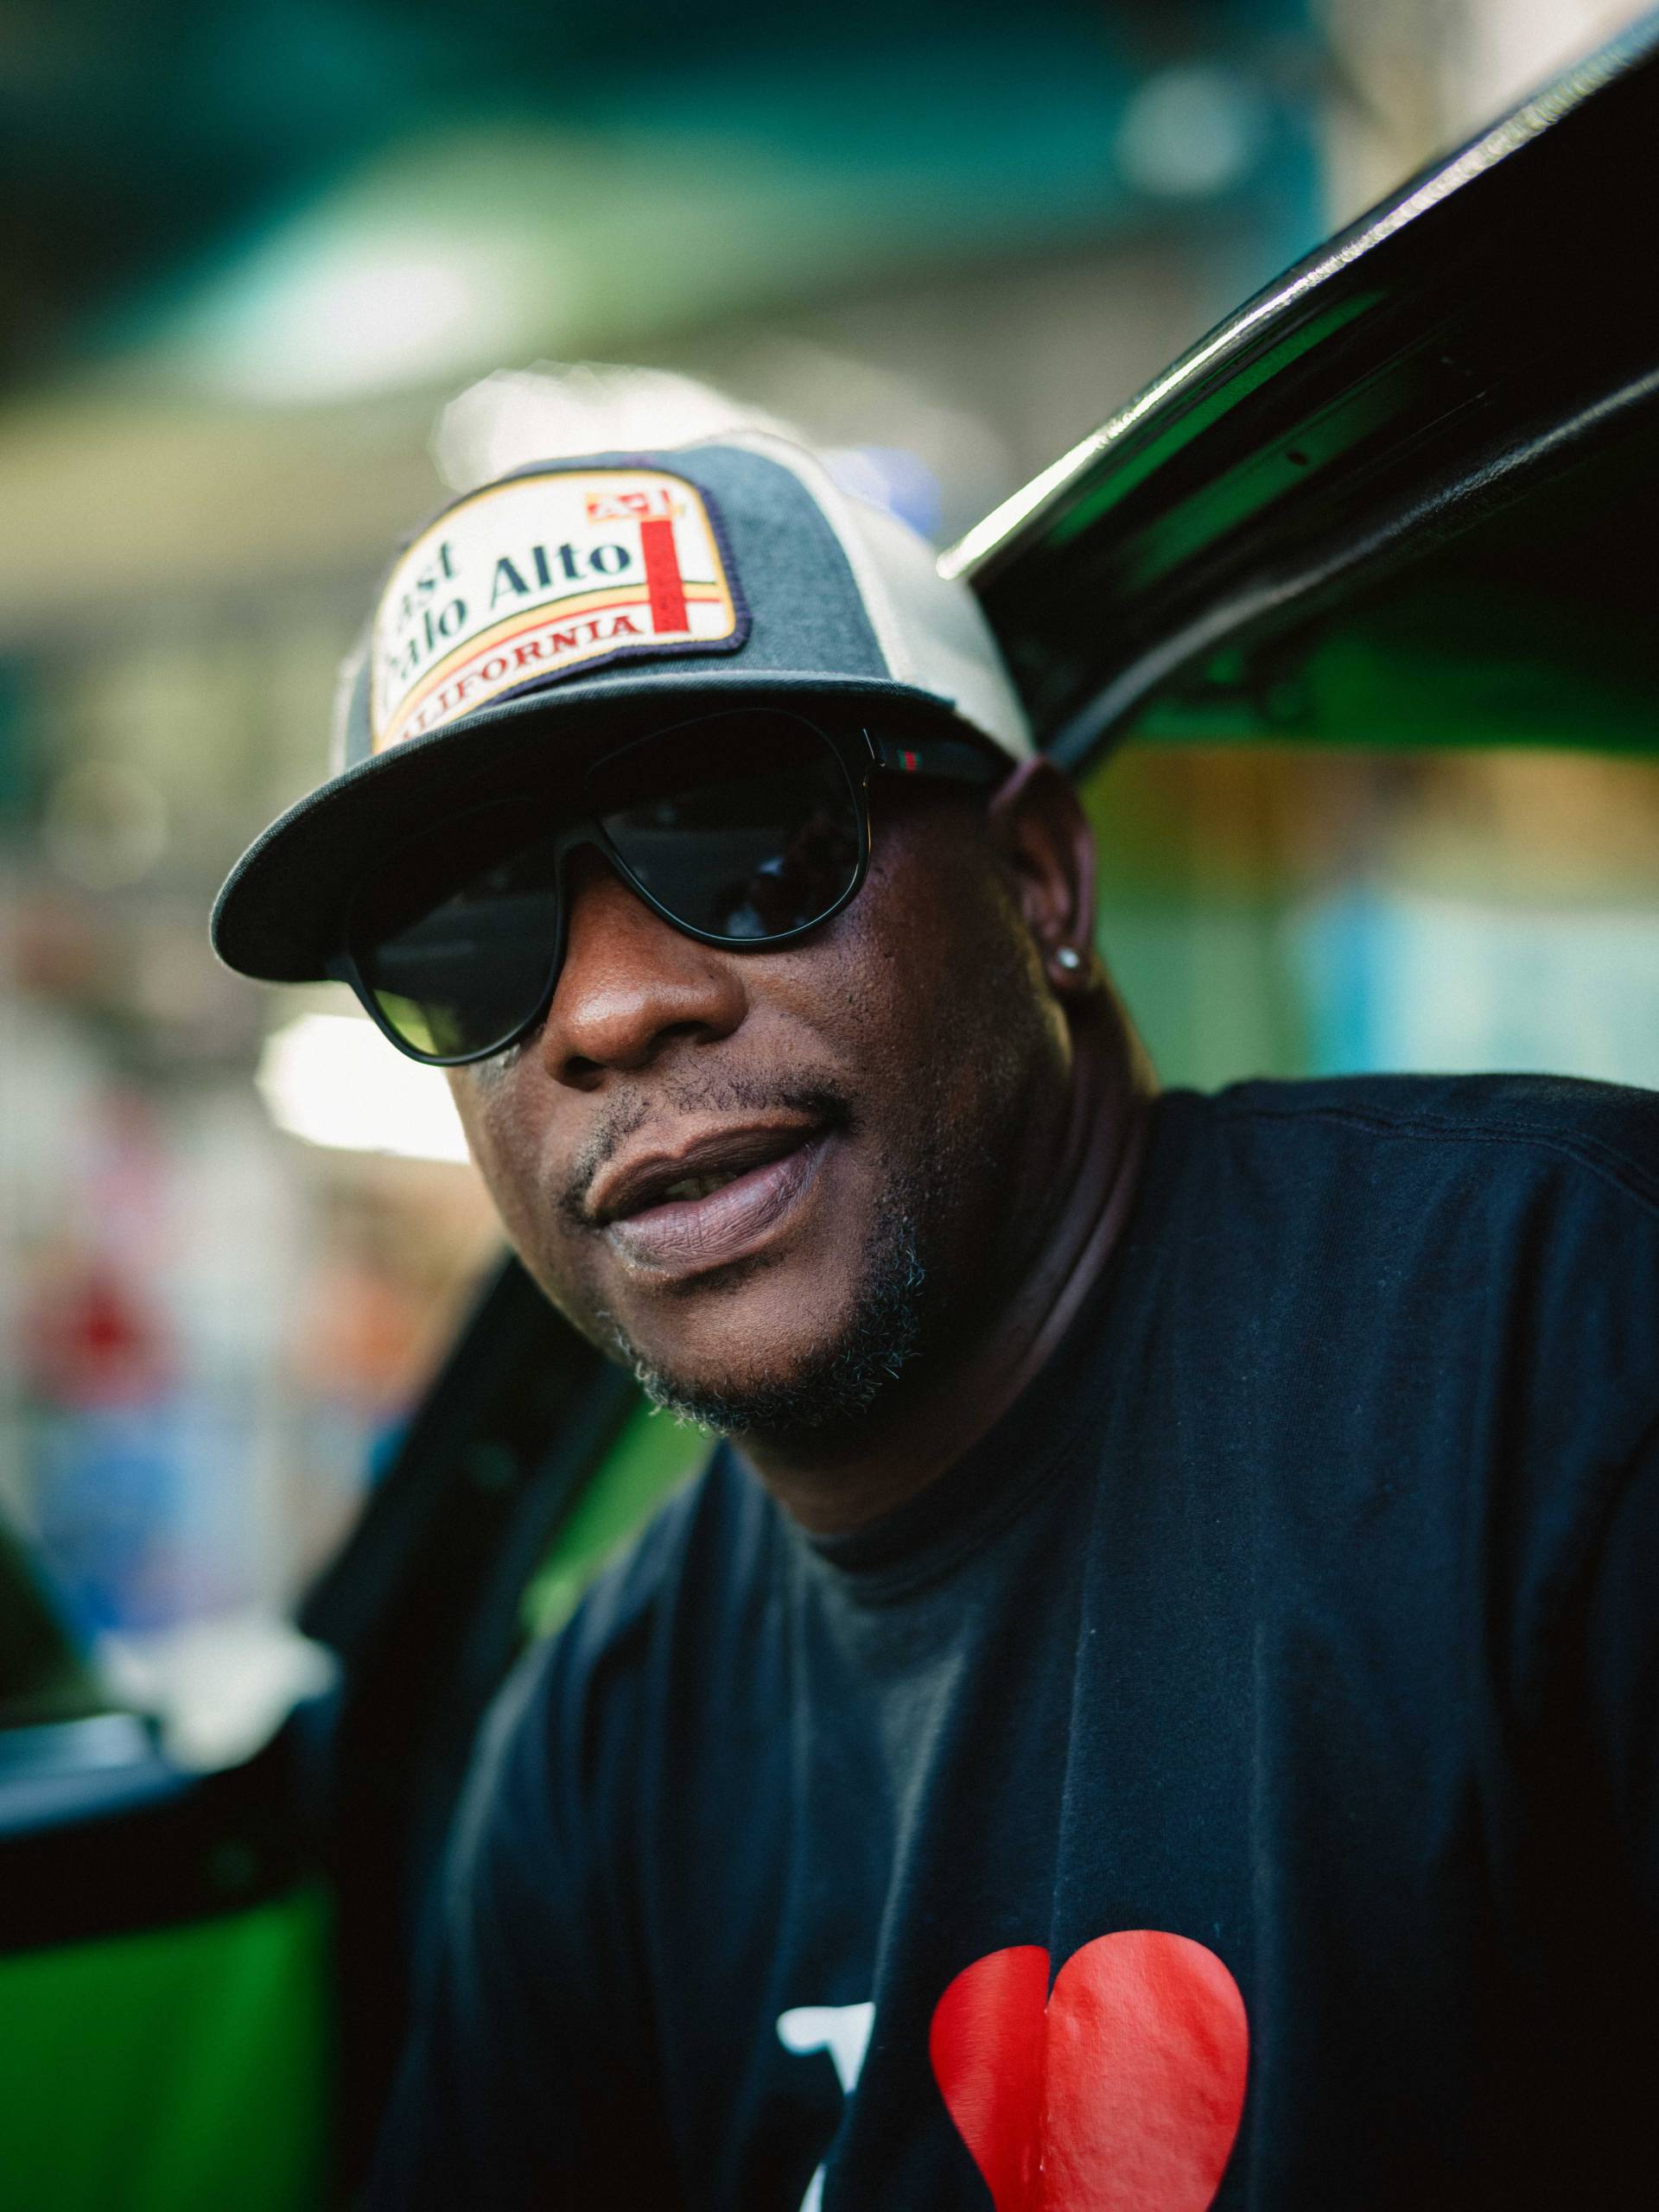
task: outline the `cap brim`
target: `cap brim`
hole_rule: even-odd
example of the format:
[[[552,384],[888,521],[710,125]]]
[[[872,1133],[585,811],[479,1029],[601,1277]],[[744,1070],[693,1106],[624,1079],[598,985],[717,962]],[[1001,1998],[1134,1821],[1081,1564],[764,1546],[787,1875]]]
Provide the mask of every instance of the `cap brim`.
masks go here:
[[[346,909],[366,863],[454,812],[495,794],[506,779],[524,772],[554,791],[566,770],[574,778],[599,746],[640,723],[649,727],[688,718],[709,704],[803,701],[814,696],[886,707],[888,712],[960,724],[947,700],[890,679],[761,674],[711,668],[704,679],[675,686],[671,699],[659,675],[616,677],[563,700],[544,691],[503,702],[356,765],[305,797],[272,824],[239,858],[219,893],[210,923],[213,949],[228,967],[258,980],[297,982],[323,980],[342,941]]]

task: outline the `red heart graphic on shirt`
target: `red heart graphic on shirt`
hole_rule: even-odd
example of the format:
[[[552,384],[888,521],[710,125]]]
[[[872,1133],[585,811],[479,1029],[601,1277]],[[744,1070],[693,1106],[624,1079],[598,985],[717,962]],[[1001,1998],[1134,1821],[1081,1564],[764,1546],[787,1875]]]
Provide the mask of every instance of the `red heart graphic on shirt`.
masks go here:
[[[1068,1959],[1048,1991],[1048,1952],[1033,1945],[1003,1949],[976,1961],[955,1977],[934,2010],[929,2045],[933,2070],[950,2114],[989,2189],[997,2212],[1201,2212],[1212,2202],[1236,2137],[1245,2091],[1249,2031],[1243,1999],[1227,1967],[1203,1944],[1164,1931],[1140,1929],[1101,1936]]]

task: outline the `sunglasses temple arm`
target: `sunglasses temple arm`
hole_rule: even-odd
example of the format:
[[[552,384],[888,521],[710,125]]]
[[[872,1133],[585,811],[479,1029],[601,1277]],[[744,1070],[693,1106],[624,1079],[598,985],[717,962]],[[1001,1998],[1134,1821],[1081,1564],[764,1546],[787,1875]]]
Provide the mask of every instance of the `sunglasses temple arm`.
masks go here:
[[[1001,782],[1014,764],[992,759],[984,748],[969,741],[929,736],[911,746],[901,745],[867,729],[864,734],[878,768],[897,774],[929,776],[936,779],[982,785]]]

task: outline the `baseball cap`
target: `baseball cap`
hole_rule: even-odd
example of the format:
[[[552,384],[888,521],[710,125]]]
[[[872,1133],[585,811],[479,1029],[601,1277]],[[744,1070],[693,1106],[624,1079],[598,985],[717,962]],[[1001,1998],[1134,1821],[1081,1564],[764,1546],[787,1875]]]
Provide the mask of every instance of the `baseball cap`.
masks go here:
[[[365,859],[469,804],[506,776],[552,793],[607,741],[688,712],[819,699],[893,723],[945,718],[1016,762],[1033,752],[1029,727],[976,601],[967,585],[941,576],[926,542],[884,511],[844,493],[809,451],[772,434],[746,432],[675,448],[563,458],[519,468],[454,500],[415,536],[391,566],[361,647],[341,672],[331,777],[278,818],[241,856],[219,894],[211,924],[214,949],[232,969],[272,982],[321,980]]]

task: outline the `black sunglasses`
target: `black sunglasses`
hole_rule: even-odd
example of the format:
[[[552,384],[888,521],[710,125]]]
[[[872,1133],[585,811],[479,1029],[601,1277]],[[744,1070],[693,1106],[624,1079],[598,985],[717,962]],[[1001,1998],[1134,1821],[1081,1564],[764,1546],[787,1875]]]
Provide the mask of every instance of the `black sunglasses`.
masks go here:
[[[365,874],[347,908],[341,951],[330,963],[392,1043],[412,1058],[435,1065],[461,1065],[502,1052],[540,1022],[554,994],[563,955],[568,913],[563,877],[570,853],[595,847],[650,908],[689,937],[732,950],[766,950],[789,943],[840,912],[863,884],[870,856],[869,780],[876,771],[988,785],[1002,779],[1008,765],[971,740],[933,733],[901,744],[863,728],[824,728],[783,710],[746,709],[695,719],[626,744],[588,764],[575,799],[547,810],[531,790],[478,806],[391,851]]]

